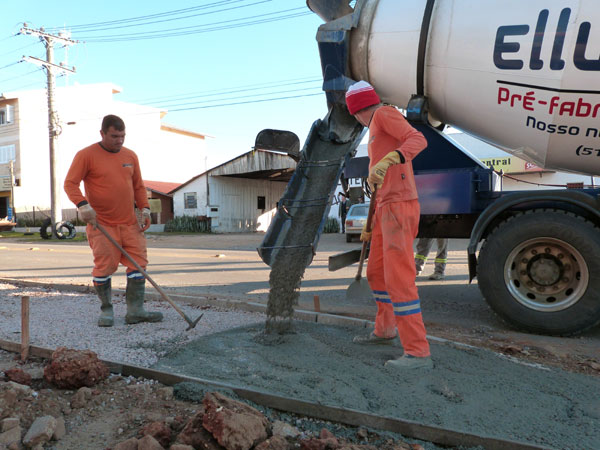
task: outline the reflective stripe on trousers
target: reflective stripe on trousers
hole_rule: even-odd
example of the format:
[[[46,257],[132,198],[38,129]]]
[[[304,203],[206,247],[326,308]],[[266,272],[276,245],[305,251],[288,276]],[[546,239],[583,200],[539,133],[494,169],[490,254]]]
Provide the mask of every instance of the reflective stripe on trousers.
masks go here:
[[[447,258],[448,238],[420,238],[417,242],[416,247],[415,262],[416,270],[422,271],[425,263],[428,259],[428,255],[431,250],[434,239],[437,244],[437,253],[434,261],[435,265],[435,272],[444,274],[447,262]]]
[[[415,280],[416,274],[413,253],[413,242],[417,233],[420,210],[418,200],[411,200],[377,206],[374,217],[372,238],[367,270],[367,277],[377,304],[377,314],[375,324],[375,334],[380,337],[393,337],[397,328],[400,339],[406,353],[415,356],[428,356],[430,352],[422,317],[419,298]]]

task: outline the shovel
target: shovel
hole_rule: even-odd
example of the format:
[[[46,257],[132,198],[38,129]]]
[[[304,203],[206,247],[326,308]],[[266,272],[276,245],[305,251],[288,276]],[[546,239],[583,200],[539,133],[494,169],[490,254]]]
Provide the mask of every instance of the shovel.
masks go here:
[[[195,327],[204,314],[202,314],[194,321],[185,314],[181,309],[162,289],[147,273],[121,246],[101,225],[97,223],[96,226],[116,248],[120,250],[120,251],[137,269],[155,288],[168,303],[185,319],[189,326],[186,330],[187,331]]]
[[[350,285],[347,290],[346,295],[346,300],[358,300],[370,298],[372,297],[372,292],[367,280],[362,277],[362,270],[365,258],[367,246],[368,246],[369,241],[363,242],[359,262],[358,271],[354,281]],[[370,232],[376,197],[377,187],[375,187],[373,194],[372,194],[367,218],[366,231]]]

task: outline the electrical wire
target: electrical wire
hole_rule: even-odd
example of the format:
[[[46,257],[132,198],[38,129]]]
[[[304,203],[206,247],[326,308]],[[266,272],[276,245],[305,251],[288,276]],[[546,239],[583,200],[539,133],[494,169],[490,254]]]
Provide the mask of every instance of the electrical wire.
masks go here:
[[[203,99],[208,97],[212,97],[251,91],[262,90],[269,88],[281,87],[299,84],[303,84],[308,82],[299,82],[297,83],[292,83],[274,84],[267,86],[260,87],[252,89],[243,88],[227,91],[222,91],[210,94],[187,96],[183,98],[172,98],[159,101],[146,102],[140,104],[149,105],[160,105],[167,108],[170,103],[175,103],[196,98]],[[320,85],[307,88],[303,88],[302,90],[320,88]],[[220,101],[221,99],[208,100],[200,101],[200,103],[211,101]],[[254,94],[257,95],[267,95],[273,92],[264,92],[266,93]],[[292,91],[283,91],[287,93]],[[177,104],[170,106],[178,106]],[[227,98],[222,100],[228,100]],[[310,82],[315,82],[311,80]]]
[[[214,11],[205,12],[191,15],[167,19],[153,21],[136,24],[116,26],[100,28],[94,28],[82,31],[87,32],[94,32],[110,30],[144,26],[160,23],[168,22],[178,20],[182,20],[194,17],[203,16],[228,11],[235,10],[248,7],[253,6],[272,1],[273,0],[261,0],[254,3],[227,8]]]
[[[243,99],[248,98],[252,98],[261,96],[281,94],[311,90],[315,90],[315,87],[309,87],[307,88],[293,89],[289,90],[277,91],[254,94],[239,96],[225,98],[219,99],[214,99],[198,101],[179,103],[174,104],[169,106],[162,104],[153,107],[162,108],[168,109],[171,107],[178,107],[192,105],[196,105],[218,101],[226,101]],[[316,93],[317,94],[323,91]]]
[[[204,9],[221,6],[221,5],[231,3],[238,3],[242,1],[249,1],[247,0],[223,0],[205,5],[186,8],[175,10],[165,11],[165,12],[123,19],[76,25],[69,26],[69,30],[84,30],[87,28],[93,28],[97,26],[102,26],[123,23],[135,22],[158,17],[162,17],[179,14]],[[58,27],[47,27],[46,30],[60,30],[65,29],[63,25]]]
[[[181,99],[194,98],[189,96],[211,96],[215,93],[219,94],[223,93],[236,92],[239,90],[253,90],[270,87],[277,87],[287,85],[306,83],[306,82],[321,81],[321,77],[304,77],[300,78],[297,78],[257,83],[232,87],[233,91],[229,91],[222,88],[206,91],[201,91],[170,95],[166,95],[134,100],[132,101],[139,104],[145,104],[158,102],[163,100],[176,99],[181,96],[183,98]]]
[[[0,67],[0,70],[16,65],[24,61],[22,60],[18,61],[17,61],[7,65]]]
[[[35,82],[24,85],[23,85],[16,87],[2,90],[4,91],[2,92],[6,92],[17,91],[34,85],[38,85],[38,84],[43,82],[45,85],[46,80],[41,80]]]
[[[26,48],[39,44],[36,42],[32,42],[34,43],[31,43],[22,47],[0,54],[0,57],[5,56]]]
[[[1,80],[0,79],[0,83],[1,83],[15,79],[27,76],[44,69],[40,68],[36,68],[36,69],[30,72],[12,77],[7,79]]]
[[[219,107],[231,106],[256,103],[261,103],[266,102],[283,100],[299,98],[315,96],[325,94],[321,91],[320,93],[308,94],[293,96],[280,97],[276,98],[264,99],[256,100],[241,102],[211,105],[184,108],[172,109],[168,111],[170,112],[185,111],[192,110],[212,108]]]
[[[18,34],[14,34],[10,35],[4,38],[0,39],[0,42],[3,42],[16,36]]]
[[[238,21],[258,18],[280,13],[285,11],[280,11],[273,13],[269,13],[237,19],[232,19],[208,24],[162,30],[101,36],[94,37],[81,36],[80,39],[90,43],[99,43],[116,42],[136,40],[153,39],[206,33],[209,32],[227,30],[254,25],[295,18],[312,15],[310,11],[305,11],[281,16],[258,20],[251,20],[236,24],[230,23]],[[212,26],[211,28],[202,28]],[[221,25],[223,26],[213,26],[214,25]],[[222,25],[228,23],[230,25]]]

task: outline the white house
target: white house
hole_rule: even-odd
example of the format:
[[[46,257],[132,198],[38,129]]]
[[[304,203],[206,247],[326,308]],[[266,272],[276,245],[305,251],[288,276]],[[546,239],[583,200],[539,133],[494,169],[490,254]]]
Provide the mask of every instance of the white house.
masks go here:
[[[56,88],[56,108],[60,129],[56,151],[56,177],[60,193],[59,206],[63,209],[73,209],[74,207],[63,192],[62,185],[68,169],[76,152],[85,147],[100,140],[99,132],[102,119],[106,114],[115,114],[124,119],[126,126],[126,137],[125,146],[135,151],[139,158],[143,178],[159,181],[181,182],[206,169],[205,135],[162,123],[163,112],[156,108],[118,101],[119,88],[108,83]],[[47,211],[50,207],[50,170],[47,99],[45,90],[4,92],[0,97],[0,178],[0,217],[3,211],[3,203],[14,204],[17,214],[31,212],[34,208]],[[10,199],[11,180],[6,181],[8,163],[14,162],[14,197]]]
[[[275,212],[277,205],[296,166],[296,162],[285,154],[260,150],[253,150],[192,178],[170,193],[173,197],[174,216],[194,216],[211,218],[211,231],[224,233],[231,232],[243,232],[266,231]]]

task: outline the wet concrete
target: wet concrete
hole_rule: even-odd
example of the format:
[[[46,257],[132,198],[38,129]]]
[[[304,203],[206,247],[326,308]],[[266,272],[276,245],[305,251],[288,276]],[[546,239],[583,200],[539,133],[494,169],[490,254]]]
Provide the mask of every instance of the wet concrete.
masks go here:
[[[432,341],[432,352],[436,367],[430,371],[398,372],[383,366],[386,360],[401,356],[402,350],[399,343],[393,347],[360,346],[351,342],[358,330],[300,322],[294,322],[295,334],[280,335],[277,339],[266,340],[262,338],[264,329],[262,325],[239,328],[200,338],[160,360],[155,367],[160,369],[324,404],[354,409],[497,438],[527,442],[551,448],[572,449],[600,449],[600,378],[524,364],[485,350]]]

